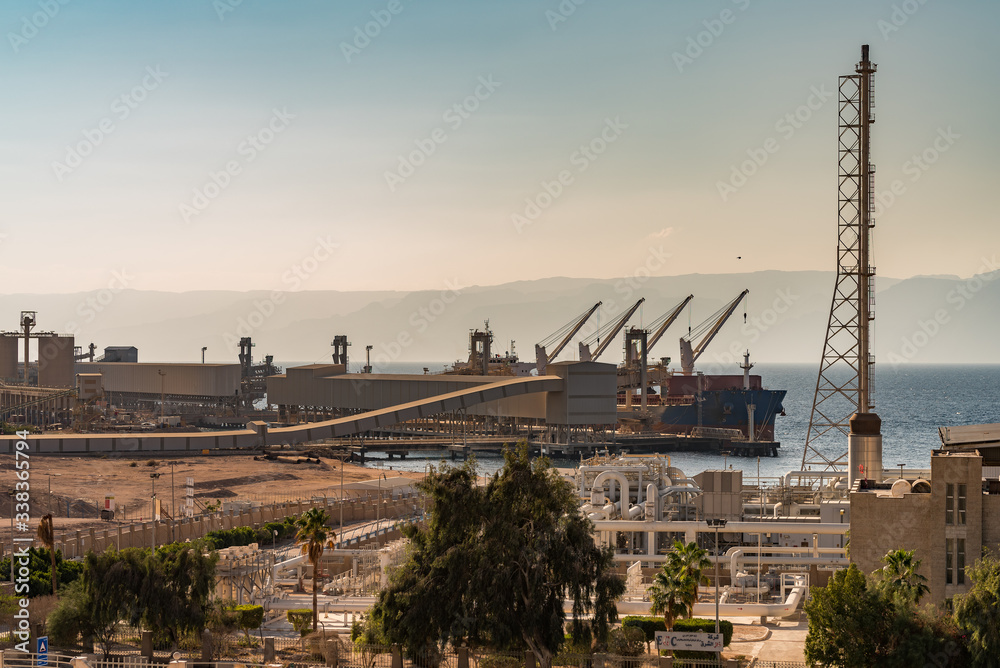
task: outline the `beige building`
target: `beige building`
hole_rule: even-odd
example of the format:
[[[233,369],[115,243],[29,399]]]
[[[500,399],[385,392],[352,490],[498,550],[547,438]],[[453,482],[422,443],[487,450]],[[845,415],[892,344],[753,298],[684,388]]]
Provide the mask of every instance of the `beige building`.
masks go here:
[[[857,480],[850,496],[851,533],[850,538],[850,559],[864,572],[869,573],[883,566],[881,559],[887,552],[897,549],[915,550],[915,558],[921,561],[918,573],[926,577],[930,592],[924,601],[938,603],[969,590],[970,583],[964,569],[979,558],[984,547],[995,549],[1000,547],[1000,481],[984,479],[983,460],[978,451],[964,452],[936,450],[931,455],[931,480],[890,478],[880,483],[870,480]]]

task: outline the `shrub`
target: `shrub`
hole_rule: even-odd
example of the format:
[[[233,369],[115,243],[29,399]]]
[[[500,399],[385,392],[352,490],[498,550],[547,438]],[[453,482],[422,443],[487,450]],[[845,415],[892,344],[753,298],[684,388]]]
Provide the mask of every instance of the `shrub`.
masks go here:
[[[305,636],[309,631],[311,627],[312,617],[312,609],[292,609],[287,611],[287,619],[292,625],[294,630],[300,634],[300,636]]]
[[[235,614],[235,623],[238,628],[244,631],[246,637],[246,641],[250,643],[250,630],[257,629],[262,625],[264,618],[264,608],[260,605],[244,604],[235,606],[233,610]]]
[[[146,466],[149,467],[154,467],[158,465],[158,463],[155,459],[151,459],[146,462]]]
[[[633,626],[627,627],[623,627],[612,630],[609,636],[608,643],[608,649],[609,653],[622,656],[637,656],[643,653],[645,642],[645,638],[642,630]]]
[[[648,644],[655,641],[655,632],[663,632],[667,631],[664,619],[656,617],[646,616],[625,616],[622,621],[622,628],[637,628],[641,630],[648,649]]]

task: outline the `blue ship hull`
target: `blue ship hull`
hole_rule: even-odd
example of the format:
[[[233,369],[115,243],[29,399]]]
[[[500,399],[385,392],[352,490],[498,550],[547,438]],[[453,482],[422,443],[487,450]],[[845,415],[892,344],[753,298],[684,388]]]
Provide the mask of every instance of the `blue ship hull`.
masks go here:
[[[754,404],[754,440],[765,441],[774,441],[774,423],[776,415],[784,413],[782,403],[786,394],[786,390],[749,389],[704,390],[697,396],[701,396],[701,418],[700,423],[701,427],[737,429],[748,436],[748,405]],[[699,410],[697,402],[665,406],[661,417],[662,425],[658,425],[658,430],[663,432],[685,434],[690,432],[692,428],[699,426]]]

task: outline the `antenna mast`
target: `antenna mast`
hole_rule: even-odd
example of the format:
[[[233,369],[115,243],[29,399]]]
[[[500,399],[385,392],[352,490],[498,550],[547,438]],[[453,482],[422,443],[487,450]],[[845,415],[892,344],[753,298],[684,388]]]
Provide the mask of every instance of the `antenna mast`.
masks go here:
[[[845,439],[849,435],[851,414],[869,414],[874,407],[872,388],[874,357],[871,351],[871,326],[874,319],[874,284],[875,268],[870,264],[874,205],[874,167],[870,158],[870,132],[874,119],[874,76],[877,66],[869,60],[869,45],[863,45],[861,61],[856,65],[856,73],[839,78],[838,223],[837,276],[804,452],[801,470],[845,469],[848,464],[847,450],[837,440],[836,451],[824,452],[819,448],[827,441]]]

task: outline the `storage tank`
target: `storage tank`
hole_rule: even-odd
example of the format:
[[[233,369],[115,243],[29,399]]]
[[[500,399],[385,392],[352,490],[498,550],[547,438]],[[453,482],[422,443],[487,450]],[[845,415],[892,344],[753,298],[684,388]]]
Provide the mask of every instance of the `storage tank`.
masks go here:
[[[54,336],[38,338],[38,387],[65,388],[71,388],[75,386],[75,372],[74,347],[75,341],[73,336]]]
[[[882,439],[880,431],[881,420],[877,414],[871,413],[855,413],[850,420],[850,432],[848,438],[848,466],[849,486],[853,487],[854,481],[860,478],[882,482]]]
[[[15,336],[0,336],[0,380],[16,383],[18,378],[18,356],[20,339]]]

